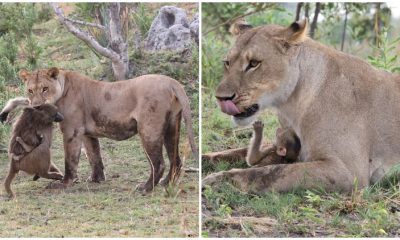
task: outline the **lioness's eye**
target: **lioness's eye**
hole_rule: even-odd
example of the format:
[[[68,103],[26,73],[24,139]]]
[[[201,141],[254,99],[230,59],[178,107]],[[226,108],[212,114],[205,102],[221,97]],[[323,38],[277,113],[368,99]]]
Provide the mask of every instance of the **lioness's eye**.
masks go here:
[[[245,70],[246,71],[250,70],[249,69],[257,67],[261,62],[262,61],[254,60],[250,60],[249,64],[248,65]]]
[[[44,87],[42,91],[45,92],[47,92],[48,91],[48,87]]]
[[[31,94],[33,94],[33,91],[34,90],[30,89],[27,91]]]
[[[251,67],[255,67],[259,65],[260,63],[260,61],[255,60],[251,60],[250,63]]]

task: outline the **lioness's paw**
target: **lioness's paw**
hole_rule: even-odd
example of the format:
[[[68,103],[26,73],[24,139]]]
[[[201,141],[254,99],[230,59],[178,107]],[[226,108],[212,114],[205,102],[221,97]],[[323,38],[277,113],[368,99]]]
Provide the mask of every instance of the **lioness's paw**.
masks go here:
[[[221,183],[225,180],[225,176],[223,172],[216,172],[218,173],[213,173],[205,177],[202,182],[203,188],[206,185],[213,186],[219,183]]]

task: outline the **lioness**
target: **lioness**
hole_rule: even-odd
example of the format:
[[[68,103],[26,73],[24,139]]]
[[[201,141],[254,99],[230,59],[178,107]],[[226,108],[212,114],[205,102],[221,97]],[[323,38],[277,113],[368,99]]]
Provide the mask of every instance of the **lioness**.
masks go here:
[[[377,180],[391,167],[400,161],[400,76],[376,69],[363,60],[325,46],[307,37],[309,23],[305,20],[286,27],[274,25],[267,25],[254,28],[236,26],[238,34],[235,44],[226,57],[224,76],[216,91],[216,96],[223,112],[232,116],[237,125],[246,125],[254,121],[258,113],[267,108],[275,109],[283,125],[291,127],[301,140],[300,162],[292,164],[283,164],[247,169],[233,169],[212,174],[204,179],[204,184],[214,184],[226,179],[245,191],[258,193],[271,190],[288,191],[299,185],[309,188],[322,187],[328,190],[336,190],[351,191],[357,178],[358,187],[364,187]]]
[[[56,68],[38,70],[31,72],[22,69],[19,74],[25,85],[27,90],[29,104],[33,106],[49,103],[55,104],[64,117],[64,121],[59,124],[63,135],[65,158],[65,175],[62,183],[67,186],[77,178],[77,170],[81,149],[83,143],[92,168],[91,180],[97,182],[105,180],[102,158],[100,152],[99,137],[105,137],[116,140],[125,140],[139,133],[145,152],[149,159],[151,167],[150,177],[146,183],[139,185],[137,189],[144,192],[151,191],[155,185],[159,182],[164,170],[164,161],[161,148],[165,145],[170,163],[169,175],[163,180],[163,184],[167,184],[174,175],[179,174],[182,166],[178,148],[181,117],[183,116],[193,154],[197,159],[197,153],[192,126],[191,112],[188,98],[182,86],[174,79],[161,75],[146,75],[128,80],[110,83],[93,80],[76,72],[60,70]],[[13,107],[8,106],[0,114],[0,119],[4,119]]]

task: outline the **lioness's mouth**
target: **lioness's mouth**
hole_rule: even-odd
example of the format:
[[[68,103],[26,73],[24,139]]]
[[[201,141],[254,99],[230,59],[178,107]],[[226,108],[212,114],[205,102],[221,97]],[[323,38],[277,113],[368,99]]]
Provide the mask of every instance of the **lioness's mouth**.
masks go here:
[[[246,118],[251,116],[255,114],[259,109],[259,105],[258,104],[254,104],[248,108],[244,109],[246,110],[238,114],[236,114],[233,116],[236,118]]]

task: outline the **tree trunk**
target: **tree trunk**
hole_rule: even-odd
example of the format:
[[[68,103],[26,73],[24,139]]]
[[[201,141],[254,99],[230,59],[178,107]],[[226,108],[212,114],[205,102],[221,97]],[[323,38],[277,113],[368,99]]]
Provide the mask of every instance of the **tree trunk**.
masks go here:
[[[295,20],[296,22],[300,20],[300,17],[301,9],[304,3],[303,2],[299,2],[297,5],[296,9],[296,13]]]
[[[322,3],[318,2],[317,1],[315,9],[314,14],[313,20],[310,27],[310,37],[313,38],[314,38],[315,32],[317,28],[317,24],[318,18],[321,8],[321,4]]]
[[[375,41],[377,47],[379,47],[380,43],[379,40],[380,42],[379,38],[381,30],[381,22],[380,9],[381,3],[376,3],[376,9],[374,23]]]
[[[120,19],[120,3],[109,3],[110,24],[108,24],[108,28],[99,24],[87,23],[82,21],[74,20],[65,17],[61,8],[54,3],[50,3],[54,10],[60,21],[67,29],[71,33],[84,42],[98,53],[103,56],[110,59],[112,63],[112,67],[115,79],[116,80],[125,80],[129,72],[128,44],[122,35],[122,29]],[[74,24],[96,27],[106,32],[110,39],[110,48],[101,46],[92,35],[85,31],[78,28]]]
[[[119,59],[112,60],[112,66],[116,80],[122,80],[126,79],[129,71],[128,45],[123,36],[121,18],[120,20],[121,12],[121,7],[120,3],[109,3],[110,19],[109,27],[110,33],[110,48],[120,56]]]
[[[306,3],[305,6],[304,12],[305,11],[304,13],[306,18],[310,18],[309,17],[310,3]]]
[[[347,26],[348,12],[348,8],[346,4],[347,3],[344,3],[345,11],[345,17],[343,29],[342,35],[341,48],[341,52],[342,50],[343,52],[345,39]]]

